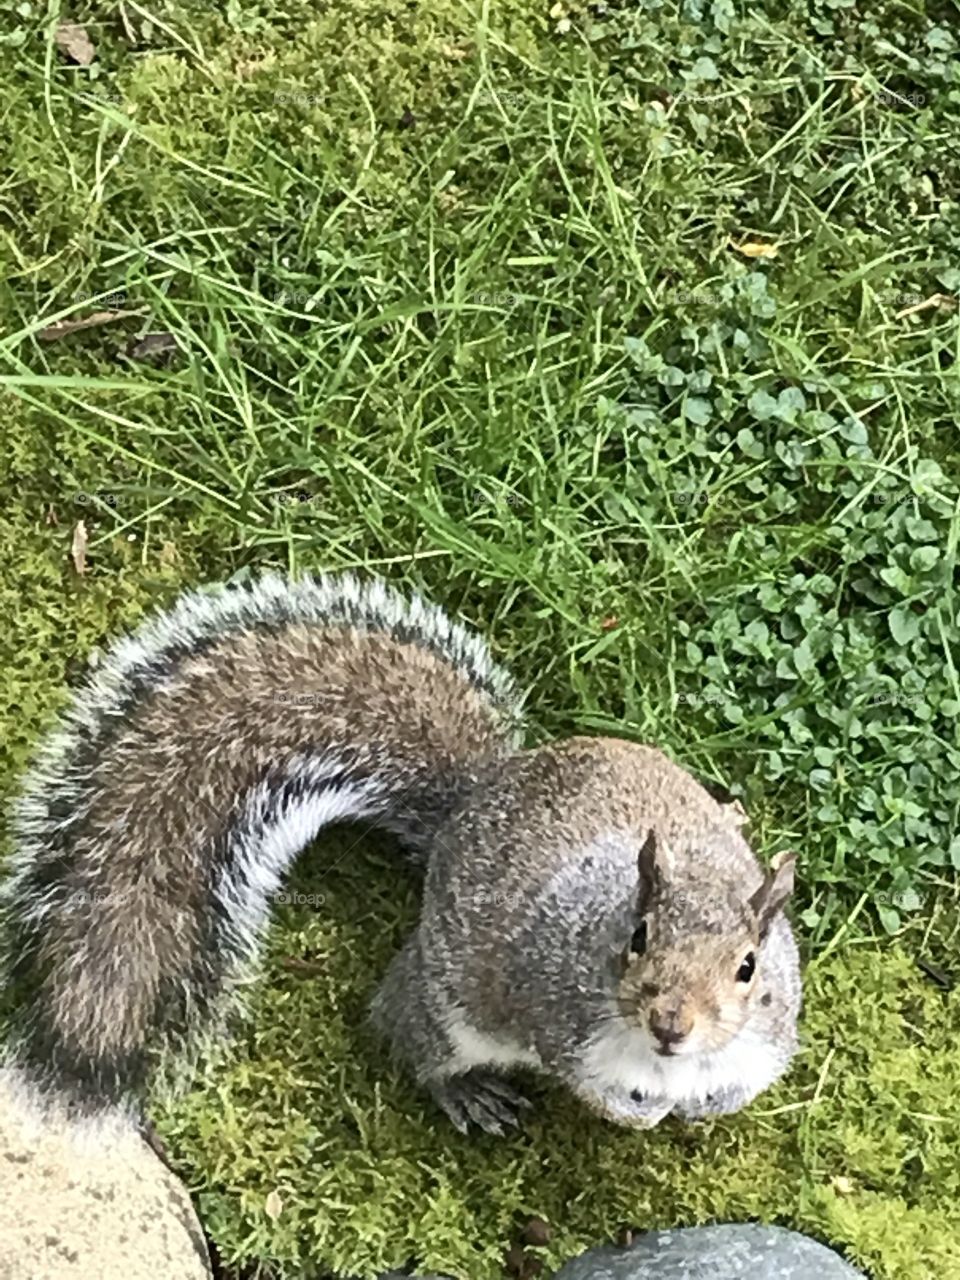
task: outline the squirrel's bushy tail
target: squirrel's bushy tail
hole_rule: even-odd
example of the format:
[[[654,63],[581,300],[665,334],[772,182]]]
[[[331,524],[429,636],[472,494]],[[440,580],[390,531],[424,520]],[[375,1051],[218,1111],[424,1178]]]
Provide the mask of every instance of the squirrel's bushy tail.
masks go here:
[[[182,1052],[220,1016],[237,975],[256,957],[262,927],[290,862],[323,826],[360,816],[397,832],[413,847],[423,847],[481,764],[517,749],[520,705],[509,679],[494,665],[484,643],[418,597],[404,598],[377,580],[363,584],[350,576],[290,582],[271,574],[252,584],[191,593],[111,648],[41,750],[14,812],[15,857],[0,888],[0,936],[4,982],[14,1001],[4,1062],[8,1075],[35,1099],[83,1116],[138,1106],[158,1054]]]

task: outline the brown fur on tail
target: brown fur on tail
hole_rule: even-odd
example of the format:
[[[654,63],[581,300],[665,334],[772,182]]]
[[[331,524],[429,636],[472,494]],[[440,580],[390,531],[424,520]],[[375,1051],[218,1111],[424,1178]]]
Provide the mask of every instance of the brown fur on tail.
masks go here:
[[[399,833],[411,846],[423,848],[480,763],[517,749],[516,695],[479,640],[418,599],[404,600],[377,581],[363,586],[350,577],[295,583],[270,576],[251,587],[188,596],[113,648],[47,744],[27,782],[16,820],[18,846],[12,874],[2,889],[5,980],[18,988],[8,1058],[43,1090],[88,1111],[140,1096],[158,1052],[187,1043],[219,1017],[236,973],[253,961],[272,900],[294,856],[328,823],[362,816]]]

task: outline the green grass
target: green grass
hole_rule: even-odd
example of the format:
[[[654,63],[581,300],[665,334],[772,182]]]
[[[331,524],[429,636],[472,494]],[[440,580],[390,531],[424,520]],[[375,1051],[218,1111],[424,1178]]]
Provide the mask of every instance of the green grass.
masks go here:
[[[363,566],[420,589],[481,628],[528,689],[532,738],[593,731],[656,741],[700,776],[742,797],[761,851],[790,841],[801,854],[800,932],[810,958],[806,1058],[779,1089],[745,1115],[687,1132],[668,1126],[643,1139],[595,1124],[555,1094],[527,1137],[513,1143],[461,1142],[403,1081],[381,1076],[378,1051],[357,1028],[366,997],[414,912],[415,892],[382,858],[358,860],[323,914],[287,912],[275,927],[267,979],[233,1056],[161,1121],[224,1254],[276,1263],[284,1276],[322,1265],[363,1271],[410,1257],[475,1278],[495,1275],[514,1211],[540,1212],[557,1226],[553,1260],[619,1226],[754,1216],[791,1223],[844,1247],[880,1280],[927,1280],[960,1253],[955,1176],[944,1152],[957,1148],[956,995],[942,996],[913,967],[917,957],[954,971],[960,958],[955,872],[960,865],[957,311],[949,299],[960,287],[960,102],[955,3],[750,4],[531,5],[335,3],[126,6],[132,45],[112,4],[77,5],[99,51],[93,69],[68,66],[51,49],[43,15],[0,0],[2,111],[0,386],[6,442],[2,463],[3,787],[6,794],[88,649],[188,583],[278,565],[294,571]],[[59,317],[86,315],[117,293],[140,316],[48,343],[36,335]],[[166,365],[127,359],[128,336],[169,330],[181,349]],[[290,977],[278,958],[305,950],[334,957],[322,982]],[[85,577],[69,568],[69,544],[78,518],[90,533]],[[774,243],[776,256],[748,258],[736,245]],[[276,1222],[262,1208],[275,1186],[286,1203]],[[900,314],[938,293],[942,304]]]

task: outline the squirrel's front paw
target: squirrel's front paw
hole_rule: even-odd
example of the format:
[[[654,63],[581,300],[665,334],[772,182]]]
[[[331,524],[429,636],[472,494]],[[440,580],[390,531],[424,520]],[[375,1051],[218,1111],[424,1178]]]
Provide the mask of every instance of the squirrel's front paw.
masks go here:
[[[738,1088],[727,1088],[707,1095],[703,1098],[686,1100],[677,1106],[677,1113],[686,1120],[699,1120],[718,1115],[734,1113],[742,1109],[751,1099],[749,1094]]]
[[[604,1118],[616,1124],[637,1129],[651,1129],[673,1110],[674,1101],[654,1095],[646,1095],[636,1091],[630,1093],[613,1089],[597,1094],[580,1094],[592,1109]]]
[[[624,1106],[624,1119],[620,1122],[639,1128],[652,1128],[671,1112],[674,1105],[673,1101],[654,1095],[648,1095],[633,1090]]]
[[[689,1100],[677,1105],[677,1112],[684,1120],[692,1120],[705,1119],[713,1114],[714,1099],[712,1095],[708,1095],[704,1098]]]
[[[433,1083],[428,1086],[432,1096],[460,1132],[466,1134],[471,1122],[486,1132],[502,1137],[506,1127],[515,1127],[518,1123],[516,1111],[531,1105],[528,1100],[495,1074],[476,1070]]]

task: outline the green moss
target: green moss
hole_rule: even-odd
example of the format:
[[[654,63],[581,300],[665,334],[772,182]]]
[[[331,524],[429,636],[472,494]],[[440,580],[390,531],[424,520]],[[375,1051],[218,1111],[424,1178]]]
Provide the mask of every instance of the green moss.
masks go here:
[[[913,958],[919,932],[883,948],[858,933],[806,971],[805,1050],[786,1080],[745,1114],[696,1127],[667,1122],[650,1135],[634,1135],[596,1121],[560,1090],[531,1081],[538,1108],[522,1135],[505,1141],[460,1137],[384,1056],[364,1025],[367,999],[416,915],[417,879],[396,867],[392,846],[345,838],[325,840],[300,866],[292,889],[325,896],[322,908],[282,907],[270,936],[264,979],[253,989],[250,1011],[223,1061],[209,1061],[182,1100],[156,1099],[158,1123],[221,1251],[234,1260],[266,1259],[291,1278],[316,1265],[366,1275],[415,1255],[426,1266],[479,1280],[496,1276],[517,1215],[538,1213],[556,1226],[550,1262],[615,1235],[620,1228],[756,1218],[792,1225],[834,1243],[879,1280],[922,1280],[947,1270],[960,1249],[959,1176],[955,1156],[960,1137],[957,993],[944,995],[920,973]],[[78,583],[65,561],[70,526],[30,525],[11,491],[3,522],[24,552],[16,570],[31,586],[27,604],[9,567],[0,586],[0,602],[10,617],[3,663],[3,784],[8,791],[82,655],[176,589],[176,571],[157,562],[146,572],[123,539],[103,544],[116,568]],[[956,912],[945,899],[937,910],[940,964],[958,963]],[[267,1195],[277,1189],[284,1205],[276,1221],[266,1214]],[[307,959],[309,973],[284,963]]]
[[[518,1216],[536,1213],[552,1223],[556,1234],[544,1257],[554,1264],[628,1226],[647,1228],[720,1220],[772,1220],[824,1238],[880,1280],[922,1280],[946,1270],[960,1250],[959,1176],[955,1156],[960,1136],[960,1063],[955,1048],[960,1025],[960,1001],[929,983],[904,948],[858,945],[837,952],[807,970],[803,1052],[785,1081],[744,1113],[693,1127],[669,1120],[647,1136],[619,1130],[589,1116],[562,1090],[530,1079],[535,1110],[522,1135],[503,1140],[482,1136],[463,1138],[387,1063],[363,1023],[366,1001],[415,912],[415,884],[385,862],[346,841],[323,843],[298,872],[296,890],[325,894],[322,908],[284,908],[271,936],[266,979],[255,995],[250,1016],[226,1060],[209,1066],[189,1097],[162,1107],[161,1124],[220,1247],[232,1258],[269,1258],[284,1276],[297,1276],[311,1262],[366,1276],[415,1256],[424,1268],[480,1280],[497,1277]],[[285,1205],[276,1223],[267,1216],[266,1199],[276,1189]],[[319,971],[313,976],[284,966],[287,958],[307,959]]]

